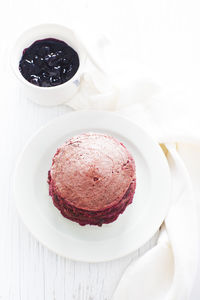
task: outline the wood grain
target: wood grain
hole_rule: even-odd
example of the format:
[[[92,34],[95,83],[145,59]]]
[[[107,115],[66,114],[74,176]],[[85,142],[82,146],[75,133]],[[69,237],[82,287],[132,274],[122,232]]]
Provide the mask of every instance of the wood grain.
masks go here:
[[[19,218],[16,209],[13,197],[12,186],[13,174],[17,158],[25,143],[30,136],[39,128],[54,118],[68,112],[70,109],[66,107],[46,108],[38,106],[26,100],[23,95],[17,83],[8,70],[6,70],[12,90],[4,92],[4,98],[0,100],[3,111],[1,121],[1,145],[0,149],[1,165],[1,180],[3,191],[1,194],[0,209],[0,235],[1,239],[0,248],[0,255],[1,263],[0,274],[1,278],[0,295],[0,299],[11,300],[109,300],[123,272],[131,261],[135,259],[150,247],[150,243],[146,245],[138,251],[128,256],[118,260],[104,263],[93,264],[70,261],[53,253],[44,247],[32,237]]]

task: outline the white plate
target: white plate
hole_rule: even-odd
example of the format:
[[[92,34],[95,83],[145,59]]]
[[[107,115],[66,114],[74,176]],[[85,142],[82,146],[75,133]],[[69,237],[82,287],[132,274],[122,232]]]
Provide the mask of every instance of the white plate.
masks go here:
[[[86,111],[69,113],[53,121],[34,135],[28,143],[20,157],[16,168],[14,184],[14,193],[18,210],[24,223],[36,238],[42,243],[50,249],[61,255],[74,260],[93,262],[106,261],[122,257],[137,249],[150,239],[157,230],[163,221],[169,207],[170,191],[170,175],[167,161],[160,147],[140,128],[132,122],[113,113],[103,112]],[[132,205],[128,206],[125,212],[114,222],[101,227],[88,225],[83,227],[63,217],[60,213],[54,206],[48,194],[47,174],[50,167],[52,158],[57,148],[68,138],[74,135],[89,131],[94,131],[106,133],[115,137],[125,144],[135,159],[137,180],[136,191]]]

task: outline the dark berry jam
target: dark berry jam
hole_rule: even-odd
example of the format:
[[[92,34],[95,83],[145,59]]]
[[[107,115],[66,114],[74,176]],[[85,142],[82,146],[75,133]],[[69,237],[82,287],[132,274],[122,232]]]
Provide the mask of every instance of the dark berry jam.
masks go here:
[[[19,69],[24,78],[31,83],[38,86],[43,87],[49,87],[59,85],[64,83],[72,78],[77,71],[79,67],[79,58],[77,52],[73,49],[67,44],[63,41],[51,38],[35,41],[29,48],[24,49],[22,57],[19,64]]]

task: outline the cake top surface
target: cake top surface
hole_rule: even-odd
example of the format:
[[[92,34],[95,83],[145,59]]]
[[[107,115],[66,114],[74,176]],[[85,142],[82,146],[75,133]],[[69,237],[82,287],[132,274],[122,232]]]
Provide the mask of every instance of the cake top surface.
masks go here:
[[[79,208],[89,210],[91,211],[102,210],[112,206],[120,201],[128,189],[131,183],[135,178],[135,166],[133,158],[124,145],[114,138],[105,134],[97,133],[84,133],[67,140],[57,151],[54,157],[50,171],[51,177],[51,182],[54,187],[54,191],[58,196],[63,198],[65,202]]]

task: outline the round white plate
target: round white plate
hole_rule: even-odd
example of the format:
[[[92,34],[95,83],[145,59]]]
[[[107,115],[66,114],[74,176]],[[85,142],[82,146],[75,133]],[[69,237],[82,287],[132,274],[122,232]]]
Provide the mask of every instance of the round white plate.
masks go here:
[[[14,193],[18,210],[24,223],[35,237],[42,243],[50,249],[61,255],[74,260],[93,262],[97,262],[110,260],[122,257],[137,249],[150,239],[158,229],[167,213],[170,197],[170,175],[167,161],[160,147],[140,128],[132,122],[113,113],[103,112],[86,111],[84,112],[72,112],[58,118],[43,128],[33,136],[26,146],[20,157],[16,169],[14,180]],[[115,137],[124,143],[135,159],[136,165],[136,190],[133,202],[117,220],[110,224],[103,225],[102,227],[86,225],[82,226],[63,217],[53,204],[51,198],[48,193],[47,174],[50,167],[52,158],[57,148],[68,138],[74,135],[89,131],[103,132]]]

